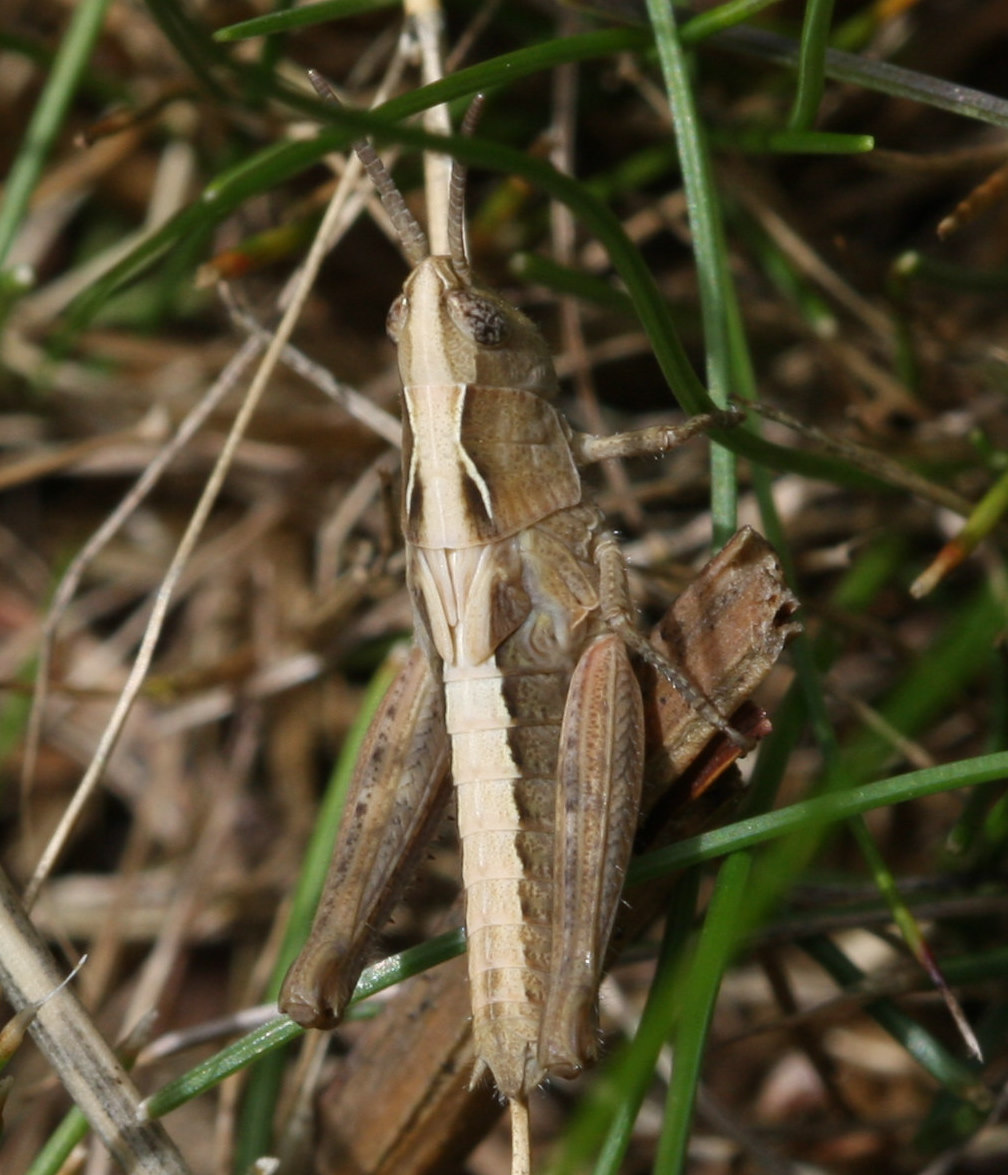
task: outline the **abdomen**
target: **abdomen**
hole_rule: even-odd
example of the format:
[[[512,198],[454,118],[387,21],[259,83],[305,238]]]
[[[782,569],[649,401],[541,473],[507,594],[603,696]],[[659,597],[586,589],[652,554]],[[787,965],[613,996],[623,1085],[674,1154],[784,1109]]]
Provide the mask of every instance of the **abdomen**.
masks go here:
[[[550,966],[556,778],[559,737],[569,673],[527,668],[502,676],[496,663],[446,671],[445,691],[462,856],[468,959],[477,1065],[489,1067],[500,1092],[509,1098],[534,1087],[541,1079],[536,1054]],[[522,712],[521,701],[536,698],[534,709]]]

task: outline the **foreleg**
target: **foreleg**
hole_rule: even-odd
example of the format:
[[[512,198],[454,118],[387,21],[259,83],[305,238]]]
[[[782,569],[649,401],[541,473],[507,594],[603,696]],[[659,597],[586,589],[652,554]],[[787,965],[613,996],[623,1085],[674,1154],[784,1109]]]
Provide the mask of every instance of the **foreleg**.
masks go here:
[[[572,448],[576,462],[582,465],[594,463],[609,459],[662,454],[699,434],[718,428],[734,426],[745,418],[741,410],[734,408],[711,413],[695,415],[679,426],[662,425],[605,436],[575,433],[572,438]]]

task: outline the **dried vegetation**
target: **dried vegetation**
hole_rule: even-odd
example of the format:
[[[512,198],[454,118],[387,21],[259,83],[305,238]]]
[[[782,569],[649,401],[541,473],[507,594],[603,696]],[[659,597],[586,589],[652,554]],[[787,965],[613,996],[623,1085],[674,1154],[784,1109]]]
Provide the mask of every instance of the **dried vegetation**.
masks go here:
[[[739,517],[765,530],[770,487],[808,637],[760,699],[780,721],[755,778],[764,807],[1004,751],[1006,736],[1004,501],[1008,226],[1005,102],[977,115],[890,93],[864,79],[828,75],[815,127],[842,136],[872,135],[874,153],[767,143],[766,132],[787,127],[795,73],[729,36],[696,44],[694,96],[708,135],[727,238],[721,260],[737,291],[759,394],[803,427],[766,419],[759,427],[779,448],[740,463]],[[201,37],[266,5],[112,4],[6,248],[0,383],[0,752],[3,868],[22,891],[93,758],[136,655],[160,583],[221,452],[260,348],[248,320],[273,327],[284,282],[301,259],[333,184],[325,162],[260,181],[219,221],[206,185],[272,146],[315,133],[302,71],[315,66],[364,108],[397,45],[400,15],[386,7],[268,41],[214,47]],[[270,999],[289,908],[324,786],[387,647],[410,630],[396,520],[396,459],[385,440],[284,363],[270,381],[171,599],[153,660],[115,748],[41,887],[32,918],[63,959],[89,955],[75,987],[108,1040],[118,1042],[153,1010],[135,1079],[146,1095],[223,1045],[200,1029]],[[669,1156],[688,1144],[691,1171],[975,1174],[1004,1169],[1008,1146],[998,1115],[1006,1073],[1004,792],[995,759],[982,788],[947,787],[844,826],[807,860],[758,850],[752,872],[779,871],[722,982],[695,1091],[693,1126],[669,1142],[668,1063],[662,1054],[620,1171],[679,1170]],[[706,372],[698,280],[660,70],[647,52],[630,48],[524,76],[491,95],[479,137],[567,163],[612,207],[655,278],[697,371]],[[470,184],[471,240],[476,270],[518,297],[554,343],[570,418],[589,430],[640,426],[674,412],[668,385],[597,241],[520,177],[477,171]],[[398,387],[383,318],[405,272],[397,252],[365,213],[330,255],[300,317],[292,343],[334,378],[394,414]],[[698,442],[666,459],[611,471],[598,495],[626,539],[642,608],[657,617],[709,554],[707,446]],[[839,5],[833,32],[859,61],[898,62],[945,96],[939,78],[995,96],[1004,92],[1008,13],[1004,5]],[[291,1145],[290,1171],[312,1171],[314,1136],[294,1091],[293,1061],[286,1079],[250,1108],[246,1071],[165,1119],[193,1173],[223,1172],[239,1157]],[[9,209],[28,125],[75,6],[40,0],[0,15],[0,104]],[[645,11],[577,15],[551,4],[448,4],[449,44],[480,20],[465,66],[545,40],[557,53],[575,31],[637,28]],[[47,1063],[26,1044],[14,1057],[0,1156],[3,1172],[26,1172],[68,1107]],[[450,826],[381,942],[390,953],[437,933],[457,883]],[[605,1001],[609,1053],[638,1018],[654,975],[655,938],[614,973]],[[534,1111],[538,1152],[592,1138],[591,1115],[567,1126],[588,1080],[543,1094]],[[952,984],[985,1053],[976,1063],[914,956],[914,924]],[[180,212],[192,217],[153,263],[101,285],[114,260]],[[910,588],[969,516],[963,560],[918,599]],[[507,1170],[507,1136],[498,1130],[460,1168],[477,1175]],[[140,498],[134,490],[194,411],[207,417]],[[767,23],[797,41],[804,10],[790,3],[765,13]],[[28,712],[43,647],[46,692],[34,743]],[[73,562],[125,501],[132,508],[83,565]],[[405,149],[397,174],[421,204],[417,154]],[[900,936],[886,888],[891,879],[915,916]],[[348,1080],[333,1057],[315,1060],[323,1085]],[[306,94],[301,111],[280,100],[271,79]],[[63,575],[77,577],[71,600],[50,609]],[[420,84],[408,66],[400,92]]]

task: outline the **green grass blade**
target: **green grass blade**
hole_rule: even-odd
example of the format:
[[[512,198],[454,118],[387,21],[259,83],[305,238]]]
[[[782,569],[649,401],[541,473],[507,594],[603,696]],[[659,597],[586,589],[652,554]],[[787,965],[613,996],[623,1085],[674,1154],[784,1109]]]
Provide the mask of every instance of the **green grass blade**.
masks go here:
[[[63,1169],[75,1147],[88,1135],[90,1128],[89,1124],[83,1113],[75,1106],[68,1112],[60,1123],[51,1132],[42,1148],[36,1155],[27,1169],[24,1175],[58,1175]]]
[[[146,1099],[144,1107],[150,1119],[159,1118],[214,1087],[227,1077],[243,1070],[260,1058],[298,1039],[305,1031],[286,1016],[278,1016],[191,1069]]]
[[[727,265],[727,252],[719,201],[701,125],[696,111],[685,54],[680,43],[672,4],[665,0],[647,0],[670,109],[683,178],[697,270],[704,329],[708,393],[713,404],[724,408],[735,393],[730,376],[734,368],[728,306],[735,301]],[[711,449],[711,502],[715,546],[725,543],[737,527],[737,474],[733,452],[715,443]]]
[[[394,6],[399,0],[321,0],[316,3],[308,3],[297,7],[269,13],[220,28],[213,35],[214,40],[221,43],[232,43],[255,37],[276,35],[310,27],[319,24],[337,21],[352,16]]]
[[[672,1037],[674,1064],[666,1102],[666,1108],[654,1166],[655,1175],[676,1175],[684,1169],[697,1090],[699,1085],[709,1028],[722,978],[739,941],[740,913],[743,907],[753,864],[751,854],[743,852],[731,856],[721,868],[695,952],[676,997],[681,1006]]]
[[[798,61],[798,80],[795,98],[789,119],[789,128],[795,131],[806,131],[813,126],[823,95],[825,79],[825,59],[829,30],[834,8],[833,0],[806,0],[805,12]]]
[[[680,31],[681,42],[685,46],[694,46],[707,38],[741,24],[751,17],[777,4],[780,0],[730,0],[705,12],[701,12],[684,21]]]
[[[618,1175],[637,1114],[651,1083],[657,1057],[667,1038],[678,1013],[676,994],[682,978],[696,905],[700,874],[691,870],[678,879],[669,901],[669,911],[655,977],[634,1039],[606,1060],[604,1070],[578,1110],[576,1118],[547,1167],[548,1175],[568,1175],[591,1168],[596,1175]]]
[[[1008,128],[1008,100],[992,94],[868,57],[829,48],[824,54],[824,73],[829,79],[893,97],[922,103],[927,106],[991,125]],[[729,30],[717,36],[718,46],[792,67],[797,66],[800,47],[793,41],[761,29],[742,27]]]
[[[212,1088],[228,1076],[243,1069],[273,1051],[283,1047],[300,1037],[305,1031],[287,1016],[279,1016],[244,1036],[149,1097],[144,1104],[150,1118],[158,1118]],[[438,937],[367,968],[357,986],[352,1004],[462,953],[464,949],[464,938],[460,930]]]
[[[945,765],[915,771],[840,791],[835,791],[770,812],[747,818],[720,829],[698,835],[634,859],[628,874],[628,885],[639,885],[687,867],[794,833],[801,834],[803,838],[813,837],[834,824],[865,812],[927,796],[1002,779],[1008,772],[1008,752],[998,752]]]
[[[749,154],[807,154],[811,155],[850,154],[863,154],[873,151],[875,144],[874,137],[864,134],[827,132],[808,130],[797,130],[767,127],[745,127],[719,132],[711,137],[713,144]]]
[[[80,78],[100,33],[109,0],[83,0],[73,7],[69,26],[62,39],[44,88],[21,142],[5,184],[0,212],[0,268],[5,264],[15,237],[22,223],[43,167],[60,131]]]

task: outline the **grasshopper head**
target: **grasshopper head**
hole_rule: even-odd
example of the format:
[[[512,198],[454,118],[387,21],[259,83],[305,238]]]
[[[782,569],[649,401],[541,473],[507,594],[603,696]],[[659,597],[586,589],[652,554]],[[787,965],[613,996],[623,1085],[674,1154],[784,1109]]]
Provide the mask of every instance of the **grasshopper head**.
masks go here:
[[[556,379],[547,345],[532,321],[498,295],[474,286],[466,268],[461,274],[454,259],[443,256],[427,256],[416,265],[389,311],[387,331],[398,347],[400,374],[404,385],[472,384],[488,387],[521,388],[549,396],[556,391]]]
[[[447,228],[449,256],[432,256],[426,237],[369,141],[356,142],[355,149],[379,194],[413,269],[388,314],[386,329],[398,348],[400,374],[404,386],[477,385],[492,388],[517,388],[552,396],[556,389],[556,377],[546,344],[532,322],[502,297],[473,285],[464,238],[464,197],[466,168],[454,159],[449,182]],[[461,135],[471,136],[483,104],[483,95],[476,95],[462,123]]]

